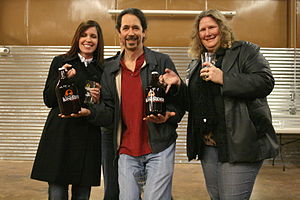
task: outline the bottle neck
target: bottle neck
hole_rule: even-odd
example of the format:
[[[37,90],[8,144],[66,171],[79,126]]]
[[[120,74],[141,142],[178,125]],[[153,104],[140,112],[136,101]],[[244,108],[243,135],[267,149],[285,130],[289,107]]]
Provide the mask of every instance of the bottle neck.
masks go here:
[[[154,73],[156,74],[151,74],[151,80],[150,85],[155,86],[159,86],[160,85],[159,80],[159,74],[158,74]]]
[[[66,79],[66,74],[65,69],[61,69],[60,67],[59,71],[59,75],[60,79]]]

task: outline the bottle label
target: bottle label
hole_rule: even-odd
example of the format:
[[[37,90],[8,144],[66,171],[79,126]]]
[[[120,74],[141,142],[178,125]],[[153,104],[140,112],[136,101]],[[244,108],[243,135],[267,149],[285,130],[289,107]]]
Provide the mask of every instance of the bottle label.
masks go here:
[[[65,94],[62,98],[63,103],[64,102],[71,101],[79,99],[79,95],[75,95],[73,94],[73,90],[69,89],[68,88],[65,92]]]
[[[164,103],[164,99],[163,97],[159,97],[155,96],[155,92],[152,90],[151,89],[148,93],[147,97],[145,101],[147,102],[145,103],[152,102],[159,102]]]

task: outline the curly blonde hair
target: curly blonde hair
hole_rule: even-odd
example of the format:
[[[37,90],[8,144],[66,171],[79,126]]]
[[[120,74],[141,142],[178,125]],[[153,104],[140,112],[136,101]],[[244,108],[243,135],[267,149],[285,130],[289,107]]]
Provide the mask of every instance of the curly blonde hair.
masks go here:
[[[193,58],[194,59],[199,59],[201,54],[202,53],[207,50],[206,49],[201,42],[199,36],[199,25],[202,18],[206,17],[210,17],[214,19],[218,25],[219,27],[220,35],[221,33],[220,47],[225,48],[230,48],[235,39],[234,35],[230,26],[229,26],[225,17],[220,11],[216,10],[207,10],[202,12],[195,18],[193,31],[192,32],[191,41],[189,51],[189,57]]]

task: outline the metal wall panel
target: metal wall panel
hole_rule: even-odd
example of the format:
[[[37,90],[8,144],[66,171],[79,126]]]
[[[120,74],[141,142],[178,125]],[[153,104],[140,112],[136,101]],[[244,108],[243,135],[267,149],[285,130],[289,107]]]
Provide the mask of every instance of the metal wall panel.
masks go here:
[[[288,48],[266,48],[261,50],[261,51],[269,62],[275,79],[275,86],[273,92],[268,97],[268,101],[272,112],[273,120],[273,125],[277,128],[300,128],[300,95],[300,53],[299,49]]]
[[[116,15],[109,14],[108,10],[113,9],[138,8],[144,10],[184,10],[188,11],[192,10],[199,11],[209,9],[217,9],[223,11],[236,11],[236,15],[228,19],[231,26],[235,34],[238,38],[256,43],[266,47],[292,47],[289,42],[292,38],[297,38],[299,45],[299,32],[291,34],[288,33],[295,27],[299,27],[299,21],[297,25],[291,21],[289,17],[296,18],[295,14],[299,19],[299,10],[297,13],[294,7],[288,7],[294,0],[183,0],[80,0],[0,0],[0,44],[15,45],[69,45],[76,29],[80,22],[85,20],[92,19],[98,21],[102,28],[106,45],[119,45],[119,37],[115,29]],[[146,15],[149,24],[147,32],[147,46],[185,46],[189,45],[194,20],[195,16],[161,15]]]
[[[50,64],[54,56],[65,53],[69,48],[69,46],[7,46],[10,50],[9,54],[0,54],[0,159],[25,160],[33,160],[36,152],[42,130],[49,110],[43,103],[42,94],[43,88]],[[292,127],[299,128],[300,120],[300,55],[300,49],[272,48],[262,48],[261,51],[270,63],[275,78],[276,84],[272,93],[267,97],[272,111],[274,125],[278,128],[288,128]],[[184,79],[185,75],[185,71],[190,60],[187,55],[187,48],[183,47],[150,47],[153,49],[160,52],[169,54],[175,64],[180,75]],[[185,116],[177,129],[179,136],[177,141],[176,158],[176,163],[186,163],[186,136],[187,116]],[[105,57],[113,56],[120,48],[116,46],[105,46]]]

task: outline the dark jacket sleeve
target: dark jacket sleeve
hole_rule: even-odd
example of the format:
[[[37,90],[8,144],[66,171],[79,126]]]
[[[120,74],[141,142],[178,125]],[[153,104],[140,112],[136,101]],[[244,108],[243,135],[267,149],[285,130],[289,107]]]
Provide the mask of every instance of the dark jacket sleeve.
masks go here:
[[[270,94],[273,89],[274,85],[274,79],[271,72],[268,61],[264,57],[260,52],[258,46],[250,43],[245,43],[241,48],[238,58],[235,62],[238,66],[233,68],[239,71],[235,71],[229,70],[228,72],[224,72],[223,77],[224,83],[222,88],[223,96],[227,97],[242,98],[252,99],[265,97]]]
[[[170,90],[167,94],[166,98],[167,98],[166,110],[171,112],[175,112],[176,114],[176,115],[168,119],[168,122],[171,123],[178,124],[181,120],[185,113],[185,110],[180,106],[180,102],[178,98],[179,92],[180,89],[176,86],[172,86]],[[168,55],[165,55],[166,57],[162,66],[165,66],[165,68],[168,68],[175,72],[178,76],[179,76],[175,66],[171,59]]]
[[[56,84],[57,86],[58,78],[58,68],[61,67],[63,62],[61,57],[59,56],[58,56],[53,59],[49,69],[48,76],[46,81],[45,86],[43,93],[43,97],[45,105],[50,108],[52,108],[58,106],[58,103],[56,98],[55,89]]]
[[[184,117],[185,111],[179,106],[177,105],[179,104],[167,104],[166,108],[167,110],[168,111],[177,113],[175,115],[175,116],[169,118],[168,121],[170,123],[176,124],[180,123],[180,120],[181,122],[183,115]]]
[[[190,110],[190,95],[188,85],[188,81],[187,75],[185,81],[181,80],[181,83],[179,87],[176,88],[178,89],[176,97],[179,105],[180,105],[183,110],[188,111]],[[187,69],[187,74],[190,69],[191,65],[194,61],[192,61],[189,65]]]
[[[114,105],[115,105],[113,97],[110,92],[111,91],[109,86],[111,85],[108,78],[107,74],[104,70],[104,73],[102,74],[101,83],[101,90],[100,103],[98,104],[90,105],[89,109],[91,110],[91,114],[88,118],[89,122],[96,125],[101,126],[108,126],[112,124],[113,123],[114,111]]]

